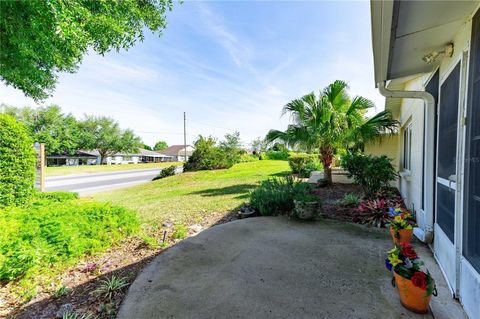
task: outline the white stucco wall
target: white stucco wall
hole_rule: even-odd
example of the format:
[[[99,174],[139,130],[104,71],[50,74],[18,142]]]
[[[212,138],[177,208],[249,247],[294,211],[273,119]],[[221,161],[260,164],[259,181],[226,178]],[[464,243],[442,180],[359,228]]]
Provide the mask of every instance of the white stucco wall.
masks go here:
[[[424,104],[423,100],[417,99],[403,99],[399,115],[399,120],[401,129],[399,136],[399,170],[402,175],[399,180],[399,189],[403,197],[408,208],[418,211],[422,209],[423,177],[424,135]],[[404,130],[411,122],[412,126],[411,161],[411,168],[409,172],[403,171],[403,150],[404,140],[403,136]],[[424,90],[423,83],[424,77],[419,77],[405,83],[405,90]]]
[[[403,129],[408,123],[412,123],[413,138],[412,143],[412,167],[409,175],[401,177],[399,183],[399,188],[407,206],[419,211],[422,206],[422,195],[423,189],[422,178],[424,127],[423,100],[403,99],[399,115],[399,119],[402,129],[399,140],[398,145],[400,159],[399,163],[400,169],[403,164]],[[460,255],[459,298],[470,318],[480,318],[480,274]],[[471,33],[471,19],[461,27],[454,39],[454,53],[452,57],[443,57],[439,67],[440,87],[451,71],[459,62],[468,65],[468,59],[464,59],[469,49]],[[455,290],[455,281],[456,261],[455,248],[436,225],[433,245],[436,256],[448,278],[453,290]],[[459,189],[457,196],[456,219],[456,232],[455,241],[459,251],[463,251],[461,245],[462,240],[463,214],[463,190]],[[405,90],[424,90],[427,83],[432,74],[425,74],[405,83]],[[460,102],[465,104],[465,82],[461,86]],[[457,175],[463,177],[463,160],[457,167]],[[459,124],[459,133],[462,137],[464,133],[464,126]],[[420,227],[424,227],[425,222],[420,218],[418,222]],[[463,148],[463,141],[458,147]]]

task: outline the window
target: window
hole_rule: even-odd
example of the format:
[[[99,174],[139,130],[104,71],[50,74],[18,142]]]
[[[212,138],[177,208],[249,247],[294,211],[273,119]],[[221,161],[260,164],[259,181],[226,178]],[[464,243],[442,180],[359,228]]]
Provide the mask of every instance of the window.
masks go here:
[[[403,131],[403,168],[406,172],[411,170],[411,156],[412,136],[412,123],[411,123],[407,125],[406,126]]]

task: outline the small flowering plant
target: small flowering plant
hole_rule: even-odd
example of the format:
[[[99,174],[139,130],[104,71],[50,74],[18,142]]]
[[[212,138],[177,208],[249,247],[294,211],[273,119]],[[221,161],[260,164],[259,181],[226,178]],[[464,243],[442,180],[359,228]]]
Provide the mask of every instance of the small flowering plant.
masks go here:
[[[402,229],[411,230],[415,227],[417,227],[414,214],[408,210],[401,208],[397,208],[389,207],[389,215],[392,219],[389,225],[394,230],[396,235],[398,235],[398,231]]]
[[[419,258],[417,254],[411,245],[403,242],[402,244],[388,251],[388,256],[384,263],[389,271],[394,271],[400,276],[412,281],[413,285],[426,291],[426,295],[429,296],[433,294],[435,290],[435,284],[433,279],[428,271],[424,272],[421,268],[423,266],[423,262]]]

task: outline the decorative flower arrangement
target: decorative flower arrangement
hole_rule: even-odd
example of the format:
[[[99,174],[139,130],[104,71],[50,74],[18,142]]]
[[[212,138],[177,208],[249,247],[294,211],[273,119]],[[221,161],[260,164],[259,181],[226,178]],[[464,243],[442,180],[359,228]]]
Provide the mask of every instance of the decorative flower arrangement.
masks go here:
[[[428,270],[425,273],[421,268],[423,263],[419,258],[417,254],[411,245],[407,243],[403,243],[388,251],[388,256],[385,262],[386,267],[389,271],[393,271],[400,276],[411,281],[413,285],[425,291],[425,296],[429,296],[436,293],[435,283]]]
[[[392,219],[389,225],[395,232],[397,235],[399,230],[404,229],[409,230],[413,230],[414,227],[417,227],[414,214],[408,210],[401,208],[397,208],[389,207],[389,215]]]

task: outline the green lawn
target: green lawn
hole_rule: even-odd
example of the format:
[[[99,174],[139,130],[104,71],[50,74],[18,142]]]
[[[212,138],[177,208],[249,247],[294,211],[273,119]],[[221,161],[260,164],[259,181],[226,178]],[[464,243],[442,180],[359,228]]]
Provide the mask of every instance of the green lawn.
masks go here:
[[[197,222],[210,213],[215,212],[229,212],[247,201],[249,192],[257,186],[259,182],[273,176],[282,175],[289,171],[288,161],[279,161],[265,160],[238,164],[229,169],[223,170],[190,172],[148,183],[128,188],[96,194],[90,197],[96,200],[107,201],[136,210],[142,222],[157,224],[168,221],[174,223],[190,224]]]
[[[174,165],[181,165],[184,163],[178,162],[165,162],[161,163],[148,163],[130,164],[108,165],[93,165],[71,166],[46,167],[46,176],[56,176],[72,174],[87,173],[93,173],[128,170],[143,169],[162,167]]]

